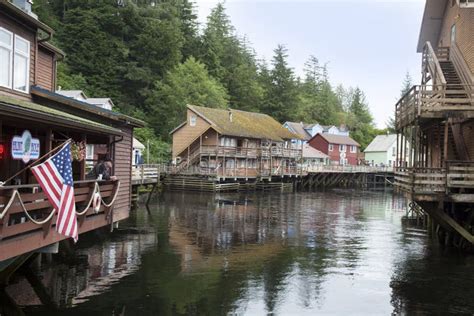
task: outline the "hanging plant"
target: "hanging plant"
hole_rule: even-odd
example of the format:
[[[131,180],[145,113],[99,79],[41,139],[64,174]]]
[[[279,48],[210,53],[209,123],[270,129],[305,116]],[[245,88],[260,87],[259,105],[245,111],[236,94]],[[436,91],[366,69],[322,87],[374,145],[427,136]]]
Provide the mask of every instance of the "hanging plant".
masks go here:
[[[72,159],[76,161],[82,161],[85,159],[86,155],[86,145],[84,141],[80,141],[82,142],[72,142],[71,145],[71,151]]]

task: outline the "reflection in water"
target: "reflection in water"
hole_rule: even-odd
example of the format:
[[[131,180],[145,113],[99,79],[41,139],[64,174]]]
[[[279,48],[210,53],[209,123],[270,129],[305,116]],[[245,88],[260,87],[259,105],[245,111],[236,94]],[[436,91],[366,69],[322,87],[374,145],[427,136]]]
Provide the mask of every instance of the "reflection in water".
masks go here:
[[[138,230],[137,234],[124,233],[116,235],[110,240],[82,250],[78,257],[84,263],[64,270],[54,268],[51,276],[44,279],[64,308],[59,311],[37,311],[45,315],[94,313],[99,314],[149,315],[168,314],[209,314],[216,315],[232,313],[255,315],[273,313],[286,315],[323,313],[332,314],[350,314],[431,313],[440,311],[456,313],[472,312],[474,307],[469,290],[473,283],[474,262],[472,258],[454,254],[442,254],[437,246],[432,244],[423,230],[401,226],[405,200],[388,194],[346,191],[326,192],[285,194],[225,195],[164,193],[150,210],[151,218],[145,209],[138,210],[128,224]],[[466,285],[463,290],[455,284]]]

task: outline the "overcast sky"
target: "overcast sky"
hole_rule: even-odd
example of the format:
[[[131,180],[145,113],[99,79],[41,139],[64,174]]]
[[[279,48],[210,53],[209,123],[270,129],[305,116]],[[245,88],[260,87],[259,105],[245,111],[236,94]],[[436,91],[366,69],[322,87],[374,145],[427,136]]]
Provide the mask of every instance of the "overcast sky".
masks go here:
[[[247,37],[260,58],[264,58],[270,61],[275,47],[279,44],[283,44],[288,48],[290,64],[297,74],[301,74],[304,62],[313,54],[322,62],[328,62],[330,79],[334,85],[341,83],[345,86],[360,87],[365,93],[371,110],[379,127],[384,127],[388,118],[393,112],[394,106],[398,98],[405,73],[409,71],[416,83],[420,82],[421,56],[415,52],[425,0],[260,0],[226,0],[225,5],[229,16],[239,35]],[[204,23],[212,7],[216,6],[217,0],[197,0],[199,20]]]

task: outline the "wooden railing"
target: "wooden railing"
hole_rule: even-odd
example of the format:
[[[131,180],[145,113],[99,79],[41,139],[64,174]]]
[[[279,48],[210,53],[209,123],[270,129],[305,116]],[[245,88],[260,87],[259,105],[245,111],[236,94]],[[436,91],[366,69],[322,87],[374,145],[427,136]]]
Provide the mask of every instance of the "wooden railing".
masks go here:
[[[474,110],[474,85],[469,85],[461,84],[459,85],[417,85],[412,87],[396,104],[396,124],[397,128],[401,128],[410,124],[414,121],[416,117],[425,115],[434,117],[438,114],[441,115],[445,111],[470,111]]]
[[[323,172],[344,173],[394,173],[394,167],[369,166],[359,165],[358,166],[348,165],[314,165],[316,166],[304,167],[303,170],[306,173],[319,173]]]
[[[446,80],[440,65],[437,53],[434,50],[430,42],[426,42],[423,50],[422,61],[422,69],[431,75],[431,79],[434,85],[446,85]],[[447,52],[440,47],[440,55],[443,60],[449,60],[449,49]]]
[[[65,238],[54,231],[57,215],[51,204],[37,184],[32,185],[8,186],[0,187],[0,261],[49,245]],[[79,234],[111,223],[112,219],[109,215],[114,205],[107,207],[99,203],[96,209],[91,201],[92,196],[99,192],[101,197],[106,201],[113,199],[119,187],[119,181],[80,181],[74,183],[76,207],[78,222]],[[99,190],[97,191],[96,182]]]
[[[453,64],[463,84],[472,85],[474,84],[474,76],[471,71],[462,53],[456,43],[453,43],[451,48],[450,59],[450,60]]]
[[[395,184],[403,190],[409,192],[420,194],[437,194],[442,193],[447,194],[458,193],[460,189],[474,189],[474,161],[446,161],[446,168],[397,168],[395,175]]]
[[[302,153],[301,149],[274,147],[269,148],[265,147],[251,148],[253,147],[238,147],[220,146],[216,146],[202,145],[200,151],[201,155],[212,155],[242,158],[249,157],[247,158],[268,157],[272,156],[275,157],[301,158]]]

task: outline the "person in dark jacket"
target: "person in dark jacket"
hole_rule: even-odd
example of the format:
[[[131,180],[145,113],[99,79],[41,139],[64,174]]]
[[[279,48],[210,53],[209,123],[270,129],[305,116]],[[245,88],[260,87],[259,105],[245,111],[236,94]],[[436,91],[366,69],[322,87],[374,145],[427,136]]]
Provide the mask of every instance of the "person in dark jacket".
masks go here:
[[[100,180],[116,180],[116,176],[112,176],[112,168],[113,166],[111,158],[107,158],[102,161],[99,161],[94,167],[87,175],[86,177],[87,179]]]

